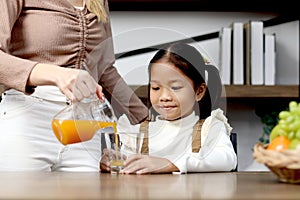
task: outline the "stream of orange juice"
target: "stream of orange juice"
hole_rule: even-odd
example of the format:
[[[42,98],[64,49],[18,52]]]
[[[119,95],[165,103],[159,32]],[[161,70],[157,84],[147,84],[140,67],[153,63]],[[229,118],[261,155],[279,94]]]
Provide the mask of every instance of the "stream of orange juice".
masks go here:
[[[116,123],[114,122],[107,122],[92,120],[65,120],[53,119],[52,124],[52,128],[55,134],[55,135],[60,142],[65,145],[74,143],[83,142],[91,139],[99,129],[109,127],[113,127],[115,132],[116,132]]]
[[[114,159],[110,161],[111,163],[111,173],[120,173],[120,170],[123,169],[124,165],[124,160],[122,159],[122,155],[119,149],[119,136],[118,132],[116,132],[114,133],[115,137],[115,156],[113,156]]]

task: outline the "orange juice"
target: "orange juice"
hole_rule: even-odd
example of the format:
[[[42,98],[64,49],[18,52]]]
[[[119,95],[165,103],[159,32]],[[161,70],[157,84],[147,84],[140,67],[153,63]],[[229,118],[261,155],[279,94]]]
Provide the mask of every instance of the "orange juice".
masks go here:
[[[124,162],[125,161],[121,160],[116,159],[116,160],[111,161],[111,172],[112,174],[119,173],[120,173],[120,172],[124,167]]]
[[[119,160],[117,157],[116,160],[111,161],[111,165],[114,166],[124,166],[124,161],[123,160]]]
[[[65,120],[53,119],[52,124],[52,128],[55,134],[55,135],[60,142],[65,145],[74,143],[83,142],[91,139],[99,129],[107,127],[113,127],[115,132],[116,132],[116,123],[114,122],[105,122],[93,120]]]

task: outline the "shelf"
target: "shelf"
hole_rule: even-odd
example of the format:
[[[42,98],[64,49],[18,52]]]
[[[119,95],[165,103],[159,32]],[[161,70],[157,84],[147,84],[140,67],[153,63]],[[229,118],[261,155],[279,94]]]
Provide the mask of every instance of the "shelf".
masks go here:
[[[225,84],[226,97],[229,98],[298,98],[299,96],[299,86],[297,85],[284,85],[268,86],[262,85],[264,86],[248,85],[230,85],[226,86]]]
[[[223,96],[225,96],[228,98],[298,98],[299,96],[299,86],[297,85],[283,85],[269,86],[243,85],[225,85],[226,96],[223,92]],[[145,85],[137,86],[139,85],[132,85],[130,86],[140,98],[147,98],[147,86]]]

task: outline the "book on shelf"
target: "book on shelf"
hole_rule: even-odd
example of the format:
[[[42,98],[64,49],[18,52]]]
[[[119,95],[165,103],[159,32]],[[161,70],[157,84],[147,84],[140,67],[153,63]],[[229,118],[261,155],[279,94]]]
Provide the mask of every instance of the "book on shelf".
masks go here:
[[[252,21],[252,20],[244,24],[245,32],[246,30],[246,65],[245,69],[246,77],[246,84],[259,85],[263,85],[264,83],[263,54],[263,22],[261,21]]]
[[[276,69],[276,37],[275,33],[271,34],[264,34],[264,76],[265,85],[275,85]]]
[[[232,25],[232,35],[233,33],[232,40],[232,69],[233,67],[232,73],[233,71],[232,78],[232,84],[239,85],[243,85],[244,83],[244,40],[245,42],[244,35],[244,23],[242,22],[233,22]]]
[[[231,45],[232,35],[232,31],[231,27],[222,27],[219,33],[219,58],[219,66],[220,74],[222,81],[224,85],[230,85],[231,83]]]

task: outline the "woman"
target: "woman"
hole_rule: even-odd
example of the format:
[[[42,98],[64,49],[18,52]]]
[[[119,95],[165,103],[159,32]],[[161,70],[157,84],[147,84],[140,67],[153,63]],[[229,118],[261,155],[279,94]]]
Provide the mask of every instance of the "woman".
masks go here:
[[[102,87],[107,98],[111,99],[112,105],[118,113],[127,113],[133,124],[141,121],[147,117],[148,113],[147,109],[133,93],[118,73],[114,65],[114,56],[108,4],[107,0],[55,0],[47,1],[25,0],[0,0],[0,16],[0,84],[4,85],[4,90],[0,107],[1,116],[0,121],[0,171],[14,170],[55,171],[98,171],[101,152],[100,136],[96,136],[90,141],[83,143],[64,146],[57,141],[51,129],[51,120],[56,113],[65,107],[69,101],[75,102],[96,94],[99,98],[103,98]]]

